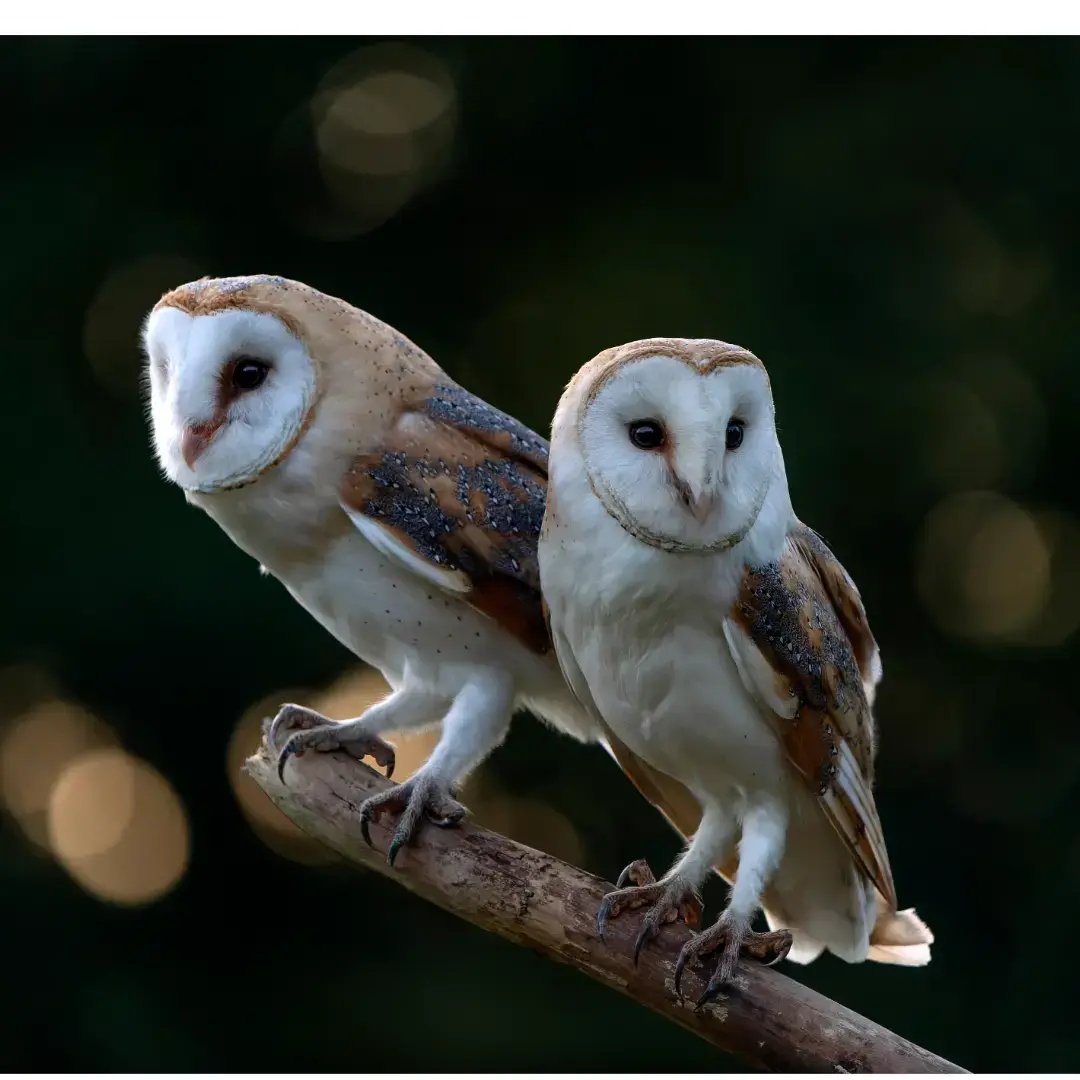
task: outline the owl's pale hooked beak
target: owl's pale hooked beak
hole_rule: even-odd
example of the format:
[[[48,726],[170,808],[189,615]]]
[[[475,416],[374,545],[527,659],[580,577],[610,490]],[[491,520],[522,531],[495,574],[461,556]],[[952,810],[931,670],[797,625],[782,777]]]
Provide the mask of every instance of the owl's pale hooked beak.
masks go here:
[[[671,474],[671,481],[680,500],[686,508],[700,523],[704,524],[717,502],[717,496],[704,482],[694,486],[675,473]]]
[[[189,469],[193,469],[197,460],[205,451],[207,447],[222,425],[220,421],[213,421],[206,423],[189,425],[184,428],[181,439],[181,454]]]
[[[691,498],[688,506],[695,519],[702,524],[706,522],[713,510],[717,502],[716,496],[710,492],[705,492]]]

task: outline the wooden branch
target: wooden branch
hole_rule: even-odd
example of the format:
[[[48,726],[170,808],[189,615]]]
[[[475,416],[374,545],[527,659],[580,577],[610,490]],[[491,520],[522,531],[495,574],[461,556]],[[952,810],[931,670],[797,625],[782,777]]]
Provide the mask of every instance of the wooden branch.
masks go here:
[[[612,920],[602,943],[595,930],[595,911],[611,884],[555,858],[466,821],[457,829],[424,828],[415,845],[402,850],[393,869],[385,861],[393,814],[370,826],[374,849],[361,836],[358,809],[364,799],[390,786],[380,774],[344,755],[310,753],[286,766],[286,786],[278,780],[274,758],[265,742],[244,768],[296,825],[349,860],[384,875],[466,921],[574,967],[603,984],[617,990],[757,1068],[777,1071],[852,1072],[961,1072],[965,1071],[779,973],[747,961],[741,965],[731,991],[696,1012],[692,1003],[705,988],[696,970],[684,973],[685,1001],[674,996],[674,962],[690,931],[682,924],[669,926],[643,950],[636,969],[631,958],[639,917]]]

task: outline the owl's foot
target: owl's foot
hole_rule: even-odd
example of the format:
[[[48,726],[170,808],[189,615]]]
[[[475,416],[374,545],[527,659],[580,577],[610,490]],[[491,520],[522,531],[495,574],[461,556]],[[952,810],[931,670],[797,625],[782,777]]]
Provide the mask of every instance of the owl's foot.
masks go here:
[[[399,812],[401,816],[387,851],[387,861],[392,867],[400,849],[414,839],[425,819],[438,827],[447,828],[456,826],[467,813],[466,808],[455,799],[450,785],[421,770],[405,782],[366,800],[361,806],[360,813],[361,831],[367,843],[372,846],[369,830],[370,821],[377,820],[387,811]]]
[[[634,948],[634,962],[636,966],[642,948],[646,941],[655,939],[663,925],[681,919],[692,927],[699,925],[702,908],[700,900],[686,883],[676,878],[657,882],[647,862],[640,858],[623,869],[617,882],[617,889],[604,897],[597,914],[597,930],[602,941],[608,920],[617,917],[625,911],[651,905],[643,920]],[[635,884],[631,887],[623,887],[628,880]]]
[[[283,737],[284,742],[278,754],[277,767],[279,777],[284,783],[284,767],[289,758],[302,756],[307,750],[322,752],[341,750],[360,760],[369,756],[386,769],[386,777],[392,776],[395,763],[395,752],[393,747],[382,739],[367,732],[356,722],[335,723],[313,710],[291,704],[282,706],[265,733],[271,747],[277,749]]]
[[[677,961],[674,982],[675,990],[678,995],[683,971],[688,959],[703,957],[719,949],[721,954],[705,991],[696,1003],[698,1009],[714,997],[733,977],[740,955],[752,957],[768,967],[786,956],[792,945],[792,936],[789,930],[778,930],[765,933],[752,932],[749,928],[749,920],[739,920],[725,912],[710,928],[696,935],[683,946]]]

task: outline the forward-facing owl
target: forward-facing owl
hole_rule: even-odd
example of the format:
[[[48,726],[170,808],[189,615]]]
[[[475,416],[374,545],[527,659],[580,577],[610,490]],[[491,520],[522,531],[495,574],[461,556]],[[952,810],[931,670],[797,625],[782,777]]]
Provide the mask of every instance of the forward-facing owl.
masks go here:
[[[282,707],[270,732],[275,746],[287,732],[278,766],[305,750],[343,749],[359,758],[369,754],[392,771],[394,755],[380,733],[442,723],[442,737],[425,766],[404,784],[370,800],[360,809],[364,822],[388,808],[403,811],[388,858],[410,839],[425,816],[438,824],[454,824],[465,811],[453,797],[453,786],[503,739],[514,711],[524,706],[579,739],[594,739],[599,731],[566,687],[550,645],[540,600],[536,545],[544,509],[548,444],[523,425],[462,389],[420,349],[379,319],[296,281],[265,275],[196,281],[164,294],[144,324],[154,445],[163,472],[287,589],[328,631],[383,674],[394,692],[360,717],[340,724],[294,705]]]
[[[932,934],[912,910],[900,911],[872,787],[876,737],[871,707],[882,668],[858,589],[822,540],[792,510],[769,380],[761,361],[742,348],[712,340],[649,339],[603,352],[581,369],[560,400],[553,427],[547,511],[540,543],[541,581],[558,658],[576,695],[605,733],[619,762],[692,843],[666,876],[629,887],[608,895],[598,915],[599,925],[627,908],[651,904],[638,939],[638,949],[671,913],[685,906],[714,867],[733,884],[728,905],[714,926],[688,941],[678,961],[676,987],[687,959],[720,950],[704,1001],[732,976],[741,949],[771,963],[785,955],[806,963],[827,949],[848,961],[876,960],[911,965],[927,964]],[[750,931],[758,907],[764,908],[770,933]]]

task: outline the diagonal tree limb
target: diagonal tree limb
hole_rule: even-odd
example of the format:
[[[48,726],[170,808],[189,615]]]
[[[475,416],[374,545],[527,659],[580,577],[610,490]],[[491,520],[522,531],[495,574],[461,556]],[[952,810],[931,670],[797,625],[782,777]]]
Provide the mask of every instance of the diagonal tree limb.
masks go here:
[[[690,931],[681,924],[669,926],[643,951],[637,968],[632,961],[637,919],[617,920],[609,925],[604,943],[597,936],[594,917],[603,895],[614,887],[598,877],[467,821],[454,830],[426,828],[415,845],[401,851],[394,869],[387,867],[385,853],[390,837],[390,816],[371,824],[372,848],[361,837],[358,809],[364,799],[391,786],[379,773],[343,755],[311,753],[287,765],[285,786],[278,779],[274,757],[265,742],[244,768],[281,810],[303,830],[353,862],[384,875],[466,921],[570,965],[760,1069],[780,1071],[849,1072],[961,1072],[965,1071],[772,969],[743,962],[731,992],[696,1012],[692,1003],[705,987],[694,970],[684,975],[685,1002],[674,996],[673,979],[675,960]]]

